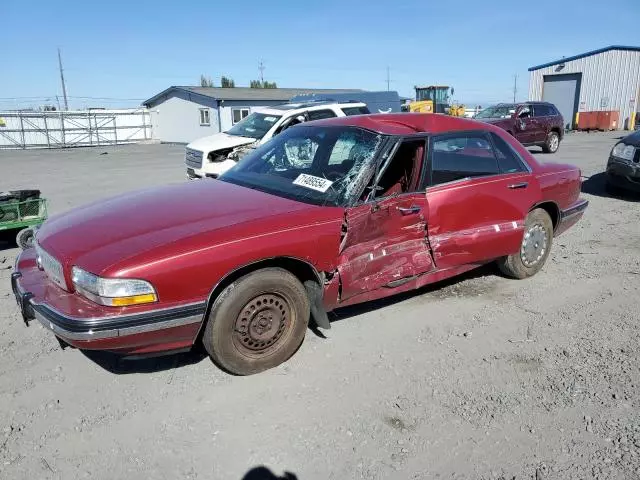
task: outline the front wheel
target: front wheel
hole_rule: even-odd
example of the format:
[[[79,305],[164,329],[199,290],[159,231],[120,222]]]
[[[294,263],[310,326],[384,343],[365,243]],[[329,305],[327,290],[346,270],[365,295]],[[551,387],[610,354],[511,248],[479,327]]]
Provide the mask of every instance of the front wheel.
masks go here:
[[[524,279],[532,276],[541,270],[547,259],[552,245],[553,235],[553,226],[552,221],[549,215],[544,209],[536,208],[527,215],[525,222],[525,230],[519,252],[508,256],[501,259],[497,262],[500,269],[505,275],[517,279]]]
[[[545,143],[542,148],[544,153],[554,153],[559,149],[560,138],[558,133],[552,130],[547,136]]]
[[[202,340],[204,347],[214,362],[226,371],[238,375],[248,375],[257,373],[279,365],[292,356],[301,344],[305,335],[310,315],[310,305],[305,288],[295,276],[282,268],[267,268],[247,274],[227,286],[215,300],[208,317]]]

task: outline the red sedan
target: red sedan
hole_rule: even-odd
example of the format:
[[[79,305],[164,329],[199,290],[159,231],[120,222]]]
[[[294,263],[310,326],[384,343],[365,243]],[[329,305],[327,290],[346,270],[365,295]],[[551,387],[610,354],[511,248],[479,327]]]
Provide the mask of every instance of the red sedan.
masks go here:
[[[525,279],[542,269],[555,237],[580,220],[588,204],[580,197],[581,170],[570,165],[540,163],[502,129],[483,123],[440,115],[392,114],[359,116],[322,120],[293,127],[255,150],[223,177],[141,191],[89,205],[49,219],[37,232],[35,246],[22,252],[11,280],[26,323],[35,318],[64,343],[83,349],[107,350],[129,355],[182,350],[201,342],[216,364],[234,374],[252,374],[275,366],[288,359],[302,343],[310,319],[321,328],[330,328],[326,312],[348,305],[405,292],[495,261],[510,278]]]

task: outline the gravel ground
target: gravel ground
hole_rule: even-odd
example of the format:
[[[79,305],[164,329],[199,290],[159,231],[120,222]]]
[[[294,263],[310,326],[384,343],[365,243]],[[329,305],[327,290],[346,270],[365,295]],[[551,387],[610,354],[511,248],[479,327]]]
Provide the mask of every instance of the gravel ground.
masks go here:
[[[241,479],[254,467],[264,465],[277,476],[302,479],[392,478],[413,479],[640,479],[640,363],[638,291],[640,287],[640,209],[636,198],[612,199],[604,193],[602,172],[617,133],[568,135],[556,156],[537,155],[542,159],[579,164],[585,176],[584,191],[591,204],[582,222],[555,241],[546,268],[531,280],[517,281],[501,278],[490,267],[413,294],[339,311],[325,340],[309,331],[303,346],[285,366],[245,379],[224,374],[199,352],[138,361],[120,361],[109,356],[60,349],[55,339],[37,324],[24,328],[9,289],[9,275],[17,249],[0,245],[0,410],[0,478],[98,478]],[[182,147],[140,145],[120,148],[38,152],[0,152],[0,189],[40,187],[49,199],[55,213],[99,197],[143,186],[183,180]],[[251,478],[276,478],[256,471]]]

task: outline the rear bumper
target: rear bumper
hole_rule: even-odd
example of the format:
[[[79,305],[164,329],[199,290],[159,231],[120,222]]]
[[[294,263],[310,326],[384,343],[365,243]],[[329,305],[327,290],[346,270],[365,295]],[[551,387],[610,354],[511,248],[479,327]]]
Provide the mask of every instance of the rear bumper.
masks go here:
[[[49,295],[40,297],[38,288],[29,288],[24,285],[34,286],[34,278],[28,279],[30,275],[36,277],[35,272],[15,270],[11,277],[11,286],[25,323],[36,320],[55,335],[66,343],[81,349],[106,350],[129,354],[141,354],[173,350],[189,347],[193,344],[203,320],[205,309],[205,303],[200,303],[128,314],[101,316],[73,316],[63,312],[54,305],[56,297]],[[70,301],[68,294],[63,300],[67,305]],[[44,277],[40,274],[36,280],[42,282]],[[77,302],[86,302],[83,298]]]
[[[589,202],[583,199],[579,199],[566,209],[560,211],[560,218],[555,233],[556,236],[562,233],[575,224],[581,219],[588,206]]]

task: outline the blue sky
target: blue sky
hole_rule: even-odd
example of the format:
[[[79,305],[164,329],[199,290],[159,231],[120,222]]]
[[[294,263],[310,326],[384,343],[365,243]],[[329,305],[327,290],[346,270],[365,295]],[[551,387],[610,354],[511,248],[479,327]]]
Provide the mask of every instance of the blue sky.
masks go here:
[[[518,99],[526,99],[528,86],[528,67],[613,44],[640,46],[640,0],[571,0],[553,1],[477,0],[445,1],[396,0],[392,2],[349,0],[194,1],[170,2],[139,0],[99,2],[68,0],[1,0],[2,47],[0,53],[0,109],[40,105],[48,97],[52,104],[61,92],[55,47],[62,49],[70,106],[133,106],[171,85],[197,85],[200,74],[207,74],[217,82],[222,74],[232,77],[240,87],[259,77],[258,62],[265,62],[265,78],[283,87],[314,87],[386,89],[386,66],[390,66],[391,89],[410,97],[416,84],[446,84],[454,87],[456,99],[468,104],[506,101],[512,97],[513,75],[518,73]],[[95,100],[79,97],[102,97]]]

